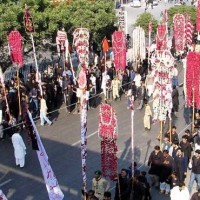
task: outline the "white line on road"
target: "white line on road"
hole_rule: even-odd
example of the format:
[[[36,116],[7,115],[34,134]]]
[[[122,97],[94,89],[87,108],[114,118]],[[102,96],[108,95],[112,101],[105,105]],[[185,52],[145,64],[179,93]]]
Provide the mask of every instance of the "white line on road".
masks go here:
[[[87,139],[98,133],[98,131],[96,131],[92,133],[87,136]],[[80,140],[72,144],[72,146],[76,146],[77,145],[82,141]]]
[[[5,185],[12,181],[12,179],[9,179],[0,184],[0,188]]]

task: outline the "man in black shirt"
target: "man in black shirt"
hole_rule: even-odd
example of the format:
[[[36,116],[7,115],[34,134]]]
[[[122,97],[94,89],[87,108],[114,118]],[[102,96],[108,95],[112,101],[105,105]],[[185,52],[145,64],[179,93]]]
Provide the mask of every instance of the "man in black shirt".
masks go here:
[[[192,192],[192,189],[194,181],[195,179],[197,182],[197,186],[199,190],[200,188],[200,150],[196,150],[194,156],[193,155],[190,165],[189,163],[189,168],[191,168],[191,170],[192,170],[189,184],[188,188],[190,193]]]

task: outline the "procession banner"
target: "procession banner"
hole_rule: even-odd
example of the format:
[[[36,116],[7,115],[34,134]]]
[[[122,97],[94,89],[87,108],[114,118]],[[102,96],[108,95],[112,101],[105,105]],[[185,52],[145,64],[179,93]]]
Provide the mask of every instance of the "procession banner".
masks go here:
[[[22,50],[23,52],[22,43],[22,39],[23,39],[19,31],[15,30],[13,31],[11,31],[8,36],[8,40],[9,50],[12,62],[14,63],[12,64],[16,64],[19,67],[23,66],[23,63],[24,65]]]
[[[200,0],[197,0],[197,8],[196,21],[196,31],[199,32],[200,32]]]
[[[185,16],[186,21],[185,32],[185,40],[186,44],[191,45],[192,45],[194,32],[195,28],[191,20],[190,21],[190,16],[188,15]]]
[[[167,50],[167,26],[164,24],[160,24],[160,26],[159,24],[157,28],[156,43],[156,49],[159,50]]]
[[[185,45],[185,24],[186,26],[185,20],[185,16],[182,14],[176,14],[176,16],[175,14],[173,18],[174,30],[174,45],[175,49],[177,52],[184,51]]]
[[[28,6],[25,4],[24,17],[24,26],[26,31],[29,32],[34,32],[34,28],[33,19],[30,13]]]
[[[117,70],[121,69],[124,70],[126,66],[126,50],[127,52],[126,45],[126,38],[123,31],[116,31],[113,33],[112,42],[113,49],[114,55],[114,59],[115,69]]]
[[[79,66],[77,72],[77,76],[79,87],[80,89],[84,89],[86,87],[87,83],[86,75],[86,71],[89,65],[89,33],[88,29],[84,28],[77,28],[73,33],[73,43],[76,49],[78,55],[79,61]]]
[[[101,139],[101,167],[103,176],[106,177],[110,178],[110,180],[114,180],[116,178],[117,166],[117,155],[116,157],[117,151],[117,146],[116,142],[117,138],[117,121],[115,112],[111,105],[107,104],[101,104],[100,108],[99,119],[99,128],[98,132],[99,136]]]
[[[154,55],[153,54],[151,58],[152,68],[151,76],[154,77],[153,102],[153,114],[154,112],[153,119],[154,121],[158,120],[162,121],[166,121],[167,112],[170,119],[171,115],[172,105],[172,81],[173,75],[174,61],[173,57],[170,52],[170,51],[166,50],[164,51],[156,51]]]
[[[48,194],[49,198],[49,200],[62,200],[64,197],[64,195],[61,190],[58,184],[58,182],[54,173],[52,169],[48,160],[48,156],[40,138],[38,131],[33,120],[30,112],[28,110],[28,115],[33,127],[34,131],[36,135],[38,145],[39,149],[37,152],[38,157],[42,171]]]
[[[67,34],[63,28],[62,30],[58,30],[57,33],[56,40],[57,48],[58,56],[60,56],[60,53],[63,52],[65,53],[65,59],[67,60],[69,52],[69,45],[67,37]]]
[[[136,61],[140,59],[142,60],[146,58],[145,40],[145,33],[144,29],[140,27],[136,27],[133,31],[132,37],[133,39],[133,60]],[[149,23],[149,31],[152,31],[152,25],[153,24]]]
[[[186,73],[186,104],[189,106],[193,106],[193,99],[194,101],[195,107],[198,109],[200,109],[200,94],[199,96],[200,90],[199,86],[200,84],[200,64],[199,66],[200,60],[200,53],[196,52],[190,52],[187,54]]]

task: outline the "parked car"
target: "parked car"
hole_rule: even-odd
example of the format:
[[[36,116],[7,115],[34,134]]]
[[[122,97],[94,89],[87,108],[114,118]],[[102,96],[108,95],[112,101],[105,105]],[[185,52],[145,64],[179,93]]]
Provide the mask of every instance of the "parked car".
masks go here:
[[[153,6],[157,6],[158,4],[158,0],[153,0]]]
[[[129,4],[131,5],[129,6],[134,7],[141,7],[141,2],[139,0],[135,0]]]

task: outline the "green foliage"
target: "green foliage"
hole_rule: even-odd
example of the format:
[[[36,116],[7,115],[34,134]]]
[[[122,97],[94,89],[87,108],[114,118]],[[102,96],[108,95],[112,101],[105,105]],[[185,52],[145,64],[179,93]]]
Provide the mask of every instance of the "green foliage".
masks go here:
[[[180,14],[189,14],[193,23],[195,23],[196,19],[196,8],[193,6],[188,6],[185,5],[181,6],[172,7],[168,10],[169,24],[170,25],[174,24],[173,23],[173,17],[174,15],[179,13]]]
[[[25,33],[23,25],[23,14],[25,2],[29,6],[34,20],[34,24],[35,30],[34,36],[39,42],[43,39],[55,39],[55,35],[58,29],[64,27],[70,38],[75,28],[81,27],[88,28],[91,34],[91,41],[94,41],[100,44],[101,41],[104,36],[110,37],[111,33],[115,30],[114,24],[116,21],[114,6],[114,2],[111,0],[96,0],[95,3],[91,1],[85,0],[74,0],[69,3],[61,3],[57,6],[51,5],[49,0],[21,0],[17,4],[12,1],[7,0],[4,4],[0,4],[0,41],[5,43],[7,34],[13,27],[17,28],[26,39],[30,37]]]
[[[147,12],[144,13],[140,15],[139,16],[137,19],[135,25],[134,23],[134,27],[138,26],[142,27],[145,31],[146,34],[148,34],[148,31],[149,21],[153,22],[152,23],[152,32],[155,33],[156,33],[157,21],[151,13]]]

